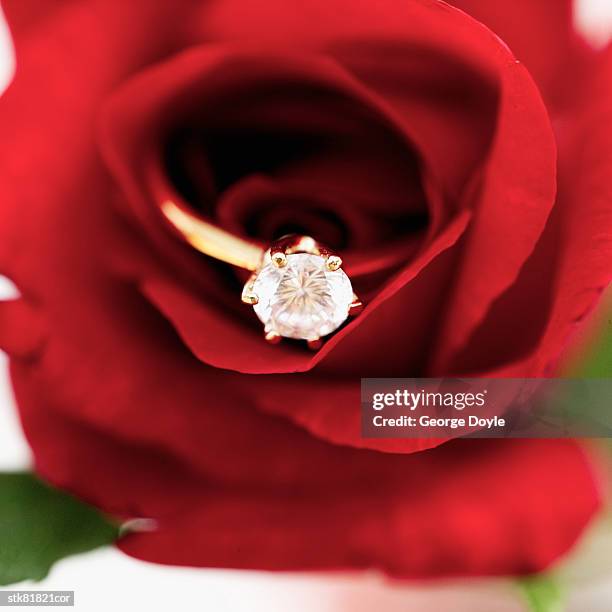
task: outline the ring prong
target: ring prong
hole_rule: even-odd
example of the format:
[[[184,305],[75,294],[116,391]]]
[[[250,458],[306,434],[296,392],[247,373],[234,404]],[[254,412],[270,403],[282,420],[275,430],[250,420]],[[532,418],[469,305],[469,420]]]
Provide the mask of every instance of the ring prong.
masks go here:
[[[281,336],[276,332],[274,331],[270,331],[265,334],[265,340],[270,344],[274,345],[278,344],[281,340]]]
[[[284,252],[278,251],[271,254],[271,258],[274,265],[278,268],[282,268],[286,266],[287,262],[287,258]]]
[[[353,317],[361,313],[363,309],[363,304],[355,293],[353,296],[353,301],[349,307],[349,316]]]
[[[327,267],[330,271],[334,271],[338,270],[341,266],[342,264],[342,260],[339,256],[335,255],[329,255],[331,256],[327,257],[326,263]]]
[[[312,237],[308,236],[301,236],[297,237],[288,245],[287,252],[291,254],[294,253],[301,253],[320,254],[316,241]]]
[[[307,340],[307,344],[309,349],[314,350],[319,350],[323,344],[321,339],[319,338],[315,338],[317,339],[313,339]]]
[[[254,305],[258,304],[259,300],[258,296],[255,294],[249,291],[244,291],[242,294],[241,298],[243,303],[250,305]]]

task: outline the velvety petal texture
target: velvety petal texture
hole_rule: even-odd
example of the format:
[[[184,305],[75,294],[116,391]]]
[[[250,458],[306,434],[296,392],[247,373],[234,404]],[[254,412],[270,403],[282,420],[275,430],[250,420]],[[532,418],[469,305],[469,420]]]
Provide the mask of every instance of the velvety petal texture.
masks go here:
[[[529,573],[543,569],[572,545],[585,520],[596,509],[597,487],[582,451],[571,441],[454,441],[435,450],[407,455],[382,454],[323,443],[294,427],[235,405],[224,407],[235,412],[231,420],[203,402],[189,410],[180,392],[173,395],[183,410],[159,412],[168,403],[162,388],[149,398],[146,412],[136,405],[126,409],[119,432],[101,419],[84,423],[70,415],[65,401],[57,406],[26,367],[16,366],[13,371],[27,434],[35,448],[43,475],[114,514],[155,518],[159,527],[152,532],[130,534],[119,543],[123,551],[147,560],[171,564],[278,570],[377,568],[397,577],[421,578],[452,575]],[[184,379],[193,377],[195,385],[206,389],[196,368],[181,364]],[[174,441],[166,449],[159,437],[172,438],[180,431],[183,449]],[[216,389],[215,396],[230,399],[230,393]],[[200,435],[206,435],[207,444],[202,445]],[[41,397],[48,398],[41,412]]]
[[[556,108],[565,106],[568,98],[572,98],[592,63],[594,53],[582,39],[576,30],[573,22],[575,2],[571,0],[522,0],[494,2],[487,0],[453,0],[449,3],[463,10],[492,29],[510,48],[515,55],[526,65],[541,89],[547,101]]]
[[[128,535],[119,545],[129,554],[159,563],[276,570],[378,568],[398,577],[531,573],[549,566],[572,546],[598,507],[602,493],[586,454],[574,441],[379,440],[360,437],[360,376],[549,375],[575,328],[610,281],[612,230],[610,211],[610,59],[585,49],[572,28],[568,3],[456,2],[462,10],[434,0],[307,0],[296,5],[278,0],[144,1],[94,0],[54,2],[3,0],[17,50],[17,77],[0,101],[0,271],[14,280],[22,296],[0,305],[0,344],[11,356],[11,370],[23,425],[42,477],[121,518],[155,518],[156,530]],[[169,227],[158,206],[167,199],[259,245],[288,232],[308,233],[339,250],[365,309],[314,353],[294,342],[268,347],[254,313],[239,302],[244,273],[197,253]],[[585,82],[582,99],[559,83],[569,57]]]

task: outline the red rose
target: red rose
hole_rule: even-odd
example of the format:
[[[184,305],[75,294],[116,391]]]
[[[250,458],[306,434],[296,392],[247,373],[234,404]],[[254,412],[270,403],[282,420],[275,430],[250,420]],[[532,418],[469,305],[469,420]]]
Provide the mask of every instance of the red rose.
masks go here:
[[[108,1],[4,0],[17,51],[17,77],[0,104],[1,142],[0,266],[19,286],[23,298],[1,306],[0,338],[12,357],[12,375],[22,419],[40,472],[46,479],[119,516],[157,518],[158,531],[127,536],[119,544],[127,553],[153,561],[210,566],[280,569],[378,567],[398,576],[519,573],[540,570],[569,548],[598,506],[598,490],[583,451],[571,441],[454,441],[424,452],[435,440],[363,440],[359,434],[359,377],[458,374],[534,376],[550,373],[571,333],[609,281],[612,248],[610,109],[612,105],[612,53],[599,57],[582,45],[571,28],[569,3],[556,0],[456,3],[497,30],[524,63],[487,27],[458,9],[434,0],[379,1],[329,0]],[[367,309],[314,354],[290,345],[266,346],[251,311],[239,304],[240,278],[230,268],[203,257],[178,240],[158,211],[159,200],[168,193],[234,232],[267,240],[291,228],[306,232],[342,250]],[[559,125],[554,135],[548,111]]]

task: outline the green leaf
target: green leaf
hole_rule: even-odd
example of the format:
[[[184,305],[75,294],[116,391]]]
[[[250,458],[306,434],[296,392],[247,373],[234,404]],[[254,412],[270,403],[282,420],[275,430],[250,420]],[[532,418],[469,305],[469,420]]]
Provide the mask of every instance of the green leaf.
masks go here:
[[[577,369],[577,377],[584,378],[609,378],[612,374],[612,315],[606,321],[601,330],[601,334],[585,360]]]
[[[542,574],[528,577],[519,580],[518,582],[527,602],[530,612],[563,612],[565,608],[564,603],[564,599],[562,590],[555,578],[549,575]]]
[[[599,312],[595,315],[596,323],[592,339],[588,348],[580,360],[568,364],[567,370],[564,374],[569,377],[586,379],[593,378],[600,378],[604,379],[612,377],[612,288],[607,290],[602,300],[602,304],[599,308]],[[612,454],[612,439],[606,438],[601,440],[600,444],[606,451]]]
[[[597,316],[597,325],[592,342],[585,354],[579,362],[570,365],[568,373],[571,376],[577,378],[610,378],[612,375],[612,290],[609,290],[603,300],[600,308],[600,312]]]
[[[119,534],[119,527],[96,510],[73,497],[43,483],[32,474],[22,473],[0,473],[0,585],[6,585],[25,580],[41,580],[46,576],[54,563],[67,556],[88,551],[115,541]]]

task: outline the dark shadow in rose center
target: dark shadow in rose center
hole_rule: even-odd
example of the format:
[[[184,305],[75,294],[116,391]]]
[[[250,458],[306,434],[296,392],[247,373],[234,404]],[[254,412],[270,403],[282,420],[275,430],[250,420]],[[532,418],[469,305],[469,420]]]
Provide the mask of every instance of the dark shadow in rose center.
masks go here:
[[[164,157],[167,176],[176,192],[196,210],[233,232],[266,241],[288,233],[309,234],[336,249],[356,251],[372,249],[398,241],[418,241],[428,227],[429,211],[421,180],[421,163],[415,149],[371,109],[343,93],[326,88],[284,81],[260,83],[254,89],[230,92],[182,125],[167,137]]]

